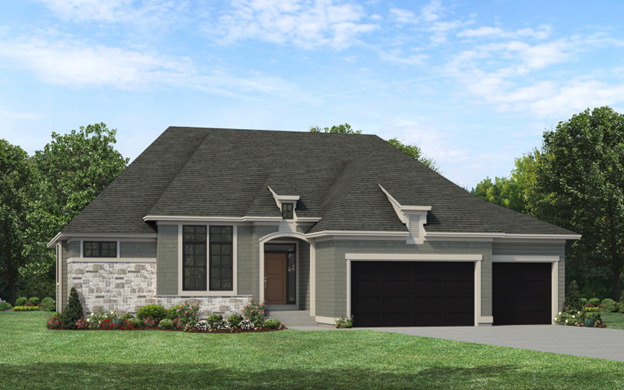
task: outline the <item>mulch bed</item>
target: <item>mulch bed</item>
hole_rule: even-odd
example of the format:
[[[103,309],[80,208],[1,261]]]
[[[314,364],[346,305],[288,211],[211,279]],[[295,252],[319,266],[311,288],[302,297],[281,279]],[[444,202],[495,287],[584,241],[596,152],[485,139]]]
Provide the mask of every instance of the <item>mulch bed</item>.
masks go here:
[[[262,328],[263,329],[256,330],[250,329],[236,330],[232,332],[228,330],[216,330],[211,332],[207,330],[203,330],[193,329],[185,333],[210,333],[214,334],[221,333],[252,333],[271,332],[285,330],[289,328],[282,329],[278,329]],[[173,329],[151,328],[137,328],[139,329],[125,330],[122,331],[154,331],[177,332],[185,332],[181,329]],[[103,329],[51,329],[54,330],[77,331],[106,331]]]

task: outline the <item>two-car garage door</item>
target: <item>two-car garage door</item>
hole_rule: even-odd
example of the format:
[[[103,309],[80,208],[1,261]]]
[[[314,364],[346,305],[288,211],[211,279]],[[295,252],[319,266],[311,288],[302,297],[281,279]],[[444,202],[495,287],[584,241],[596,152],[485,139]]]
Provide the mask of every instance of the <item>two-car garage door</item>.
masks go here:
[[[408,326],[473,326],[475,322],[475,302],[474,289],[475,262],[470,262],[353,261],[351,267],[351,312],[355,318],[354,325],[359,327]],[[551,263],[492,263],[492,297],[494,325],[531,324],[551,324]]]
[[[355,319],[354,326],[363,327],[406,326],[474,326],[474,262],[430,262],[354,261],[351,267],[351,311]]]

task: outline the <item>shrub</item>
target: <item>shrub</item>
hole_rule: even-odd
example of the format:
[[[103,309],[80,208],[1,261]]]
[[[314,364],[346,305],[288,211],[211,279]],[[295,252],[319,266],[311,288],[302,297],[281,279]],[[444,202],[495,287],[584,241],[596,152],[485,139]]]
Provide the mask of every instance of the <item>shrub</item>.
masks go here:
[[[257,327],[262,326],[264,319],[265,306],[264,303],[257,303],[252,300],[250,304],[245,305],[243,312],[243,316],[250,321]]]
[[[61,318],[61,314],[57,313],[55,313],[48,319],[47,328],[50,329],[62,329],[63,327],[63,323]]]
[[[13,309],[13,311],[39,311],[39,308],[36,306],[30,305],[32,306],[15,306]]]
[[[134,319],[134,316],[133,315],[129,313],[127,313],[123,314],[120,318],[123,320],[130,320]]]
[[[599,312],[601,309],[597,307],[595,307],[591,306],[593,307],[585,307],[585,311],[586,313],[595,312]]]
[[[353,326],[354,317],[353,316],[349,317],[342,316],[342,317],[336,320],[334,324],[335,329],[336,328],[352,328]]]
[[[272,329],[278,329],[281,323],[277,320],[273,319],[266,319],[263,324],[263,328],[264,327]]]
[[[624,313],[624,303],[621,302],[619,307],[619,311],[620,313]]]
[[[602,328],[606,328],[606,324],[604,324],[601,317],[599,313],[595,312],[596,313],[587,313],[586,316],[586,320],[590,319],[594,321],[593,327]],[[587,324],[584,325],[587,326]]]
[[[157,326],[158,325],[158,321],[151,316],[146,317],[148,318],[143,319],[144,326],[148,328],[153,328]]]
[[[147,305],[140,308],[137,313],[137,318],[143,320],[151,316],[157,322],[166,318],[168,314],[162,305],[153,304],[151,305]]]
[[[210,327],[210,328],[214,328],[214,327],[224,321],[221,315],[213,314],[208,317],[207,322]]]
[[[27,302],[22,306],[27,307],[36,307],[36,305],[35,305],[30,302]]]
[[[247,319],[245,319],[240,322],[239,327],[241,329],[253,329],[254,327],[253,323]]]
[[[601,303],[600,299],[596,298],[591,298],[590,300],[589,298],[589,303],[593,305],[594,306],[599,306]]]
[[[76,322],[84,316],[83,308],[80,302],[78,294],[76,288],[72,287],[70,294],[68,305],[62,315],[63,316],[62,321],[63,319],[64,328],[69,329],[77,329]]]
[[[192,305],[186,304],[182,304],[174,306],[176,310],[176,316],[173,321],[177,328],[184,328],[184,331],[194,329],[199,319],[198,314],[199,308],[199,304]]]
[[[41,303],[41,310],[46,311],[55,311],[56,309],[56,301],[51,298],[45,298]]]
[[[233,314],[229,316],[227,322],[228,320],[229,325],[232,327],[238,328],[239,327],[242,320],[243,320],[242,316],[234,314]]]
[[[556,324],[560,325],[573,326],[584,326],[585,314],[580,311],[573,313],[567,312],[563,311],[565,312],[560,312],[558,316],[554,319]]]
[[[88,325],[88,324],[83,316],[82,318],[77,321],[76,323],[76,327],[79,329],[87,329]]]
[[[588,300],[585,298],[581,298],[581,303],[584,305],[588,303]]]
[[[610,299],[605,299],[602,304],[602,311],[609,313],[613,313],[618,312],[619,308],[620,305],[618,304],[614,301]]]
[[[143,321],[137,318],[134,318],[128,321],[132,322],[131,323],[133,327],[133,328],[138,329],[143,327],[144,325]]]
[[[123,320],[120,318],[116,318],[114,319],[107,319],[103,321],[101,325],[102,329],[107,330],[132,330],[133,326],[130,320]]]
[[[28,299],[24,297],[19,297],[15,302],[15,306],[24,306],[24,305],[28,300]]]
[[[577,283],[574,279],[570,284],[565,299],[564,303],[565,311],[572,313],[575,313],[583,310],[583,306],[581,302],[581,298]]]
[[[37,297],[31,297],[29,300],[29,302],[36,306],[38,306],[40,302],[40,299]]]
[[[585,303],[584,306],[586,308],[591,308],[596,307],[590,303]]]
[[[113,320],[117,318],[116,313],[112,311],[106,312],[101,310],[96,313],[92,313],[86,320],[90,329],[99,329],[104,321],[108,319]]]
[[[196,323],[196,328],[199,330],[207,330],[208,328],[208,324],[206,320],[200,320],[202,321],[198,321],[197,325]]]
[[[173,320],[177,318],[177,310],[178,306],[176,305],[177,306],[173,306],[168,309],[167,310],[167,317],[165,318]]]
[[[7,302],[0,302],[0,311],[3,311],[12,309],[12,306]]]
[[[159,328],[168,329],[172,329],[174,328],[174,324],[173,320],[168,319],[164,319],[160,321],[158,325]]]

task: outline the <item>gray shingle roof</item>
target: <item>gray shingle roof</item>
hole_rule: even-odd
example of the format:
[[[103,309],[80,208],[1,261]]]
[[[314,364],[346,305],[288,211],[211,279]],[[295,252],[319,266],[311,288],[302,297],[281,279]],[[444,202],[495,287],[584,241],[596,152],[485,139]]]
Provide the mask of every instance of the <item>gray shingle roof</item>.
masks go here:
[[[273,131],[170,127],[64,229],[62,233],[148,233],[156,231],[154,225],[143,221],[145,215],[174,216],[222,216],[229,217],[281,215],[268,186],[281,195],[300,195],[296,212],[299,217],[322,217],[309,232],[331,230],[406,231],[378,183],[403,205],[432,206],[425,229],[434,232],[488,232],[530,234],[572,234],[572,232],[479,199],[398,150],[377,136]]]

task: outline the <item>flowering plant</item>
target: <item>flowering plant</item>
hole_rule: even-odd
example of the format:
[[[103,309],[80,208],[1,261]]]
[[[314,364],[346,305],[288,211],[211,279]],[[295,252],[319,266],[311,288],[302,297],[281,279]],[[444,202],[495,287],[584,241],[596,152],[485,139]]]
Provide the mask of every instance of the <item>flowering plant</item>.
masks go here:
[[[131,321],[129,320],[116,319],[110,320],[112,319],[107,319],[102,322],[101,326],[103,330],[133,330],[133,326]]]
[[[61,316],[59,313],[55,313],[48,319],[47,328],[50,329],[62,329],[62,323]]]
[[[181,304],[176,306],[176,317],[174,320],[174,326],[177,328],[184,328],[184,332],[190,330],[196,327],[199,319],[199,304],[189,305],[187,301],[185,304]]]
[[[241,321],[238,328],[247,330],[249,329],[253,329],[254,327],[253,323],[249,320],[247,319],[245,319]]]
[[[264,320],[265,308],[265,303],[257,303],[252,300],[249,304],[245,305],[243,312],[243,316],[254,324],[254,326],[261,326]]]
[[[84,317],[81,317],[76,323],[77,328],[80,329],[87,329],[88,325]]]
[[[334,327],[337,328],[352,328],[353,326],[354,317],[352,316],[350,317],[342,316],[334,322]]]
[[[206,320],[202,320],[197,322],[196,327],[199,330],[207,330],[208,328],[208,324]]]
[[[150,315],[151,316],[146,317],[143,321],[145,325],[145,327],[149,328],[153,328],[157,326],[158,325],[158,321],[155,319]]]
[[[557,325],[575,326],[584,326],[585,315],[582,311],[572,312],[568,312],[564,311],[559,313],[557,317],[556,316],[554,320]]]
[[[12,309],[15,311],[39,311],[39,308],[36,306],[32,306],[32,303],[31,306],[16,306]]]
[[[100,328],[103,322],[108,319],[112,321],[117,318],[116,312],[112,311],[103,311],[101,310],[96,313],[91,313],[91,315],[86,319],[89,329],[96,329]]]

